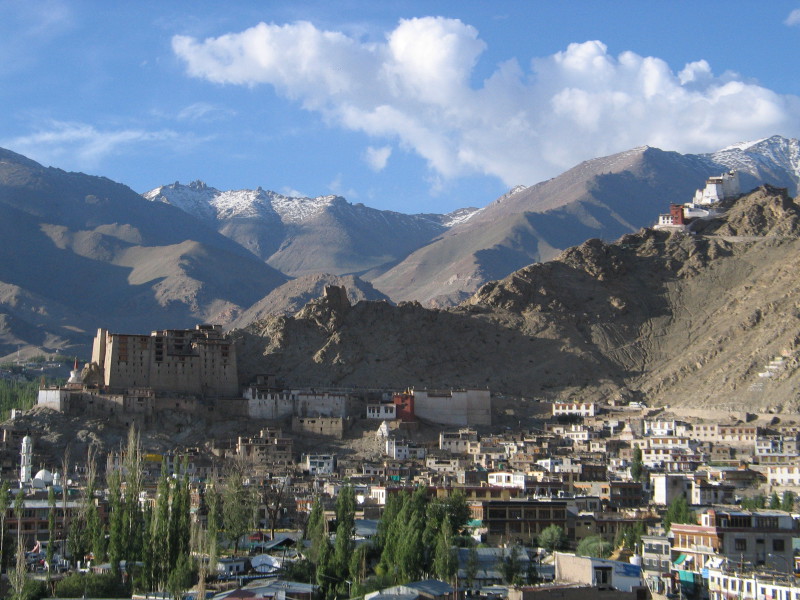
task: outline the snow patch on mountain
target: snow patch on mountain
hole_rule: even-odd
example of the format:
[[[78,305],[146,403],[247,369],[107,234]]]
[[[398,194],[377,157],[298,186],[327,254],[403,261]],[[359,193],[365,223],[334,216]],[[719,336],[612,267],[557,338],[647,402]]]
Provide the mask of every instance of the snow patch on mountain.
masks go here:
[[[181,209],[190,214],[207,221],[226,221],[236,219],[258,219],[279,220],[285,223],[301,223],[312,218],[333,204],[337,197],[332,195],[315,198],[291,197],[258,188],[254,190],[242,190],[220,191],[200,181],[196,181],[184,186],[178,182],[151,190],[143,195],[147,200],[164,202]]]
[[[442,216],[441,224],[445,227],[450,228],[466,222],[484,209],[470,207],[457,210]]]
[[[793,175],[796,180],[800,182],[800,141],[780,136],[772,136],[772,137],[750,142],[739,143],[710,154],[700,155],[714,162],[725,166],[730,169],[740,170],[755,175],[764,170],[773,170],[777,167]]]

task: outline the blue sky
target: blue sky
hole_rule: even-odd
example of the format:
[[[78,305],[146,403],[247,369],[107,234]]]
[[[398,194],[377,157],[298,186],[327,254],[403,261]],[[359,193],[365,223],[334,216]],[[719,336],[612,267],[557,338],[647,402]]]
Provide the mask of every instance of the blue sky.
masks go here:
[[[261,187],[288,194],[319,195],[335,193],[370,206],[406,212],[447,212],[463,206],[483,206],[516,184],[533,185],[587,159],[646,144],[680,152],[703,152],[772,134],[800,137],[800,1],[615,1],[423,2],[401,1],[283,2],[135,1],[0,1],[0,145],[47,165],[109,177],[142,193],[165,183],[199,180],[223,190]]]

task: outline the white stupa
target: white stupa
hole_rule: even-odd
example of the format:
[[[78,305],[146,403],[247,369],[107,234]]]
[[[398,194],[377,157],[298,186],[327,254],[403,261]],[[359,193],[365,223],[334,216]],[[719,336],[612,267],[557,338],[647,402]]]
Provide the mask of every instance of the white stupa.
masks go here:
[[[74,364],[74,368],[70,372],[70,376],[66,383],[69,385],[82,385],[81,372],[78,366],[78,360],[76,357]]]

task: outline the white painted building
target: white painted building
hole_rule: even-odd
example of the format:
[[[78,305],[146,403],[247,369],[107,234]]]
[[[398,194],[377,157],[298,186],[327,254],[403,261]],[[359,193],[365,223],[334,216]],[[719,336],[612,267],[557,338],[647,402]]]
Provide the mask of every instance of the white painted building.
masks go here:
[[[565,415],[575,415],[585,417],[594,417],[597,413],[597,407],[595,403],[579,403],[575,402],[571,403],[564,403],[554,402],[552,409],[552,413],[554,417]]]
[[[649,437],[654,436],[658,437],[663,436],[671,436],[675,435],[677,425],[675,420],[643,420],[643,430],[644,436]]]
[[[391,437],[386,439],[385,448],[385,452],[387,456],[395,460],[406,460],[411,459],[424,460],[426,455],[426,449],[411,442],[406,440],[397,440]]]
[[[247,413],[250,418],[273,420],[287,418],[293,416],[302,418],[317,417],[323,417],[346,418],[350,413],[351,398],[349,394],[341,392],[306,390],[284,390],[266,389],[262,386],[254,385],[245,388],[243,392],[243,398],[247,400]]]
[[[515,488],[525,490],[527,482],[527,477],[525,473],[512,471],[499,471],[488,473],[487,477],[489,486],[510,488]]]
[[[327,454],[318,454],[314,455],[303,455],[303,467],[310,475],[333,474],[336,469],[336,459],[335,455]]]
[[[705,188],[696,191],[692,204],[699,205],[707,205],[716,203],[726,199],[732,198],[740,194],[740,185],[738,171],[731,171],[718,176],[707,178]]]
[[[454,454],[469,454],[470,442],[478,442],[479,438],[477,432],[472,429],[466,428],[461,429],[456,432],[440,432],[439,439],[439,448]]]
[[[793,576],[778,576],[774,573],[741,572],[736,570],[723,570],[720,565],[715,568],[708,568],[708,600],[800,600],[800,590]]]
[[[768,465],[766,473],[767,481],[770,486],[800,486],[800,466],[796,465]]]
[[[366,419],[391,420],[396,419],[396,405],[392,403],[382,403],[380,404],[367,404],[366,409]]]

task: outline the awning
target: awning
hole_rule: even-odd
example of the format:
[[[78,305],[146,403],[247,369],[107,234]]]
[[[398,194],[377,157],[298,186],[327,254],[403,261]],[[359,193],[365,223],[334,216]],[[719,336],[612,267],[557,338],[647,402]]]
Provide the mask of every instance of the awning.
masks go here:
[[[682,553],[678,557],[674,562],[673,564],[677,565],[681,565],[687,559],[687,555]]]

